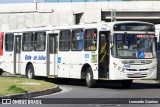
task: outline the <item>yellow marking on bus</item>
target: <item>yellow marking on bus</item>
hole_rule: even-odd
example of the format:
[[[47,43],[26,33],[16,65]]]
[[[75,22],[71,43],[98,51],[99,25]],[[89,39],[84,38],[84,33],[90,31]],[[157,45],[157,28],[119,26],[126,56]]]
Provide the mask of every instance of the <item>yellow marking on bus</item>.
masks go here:
[[[48,78],[56,78],[58,76],[50,75],[49,74]]]
[[[102,53],[105,48],[107,44],[106,42],[105,44],[101,50],[100,54],[102,54]]]
[[[100,64],[102,62],[105,57],[105,56],[107,53],[106,51],[105,53],[102,57],[100,61]]]
[[[99,78],[99,80],[110,80],[107,78]]]

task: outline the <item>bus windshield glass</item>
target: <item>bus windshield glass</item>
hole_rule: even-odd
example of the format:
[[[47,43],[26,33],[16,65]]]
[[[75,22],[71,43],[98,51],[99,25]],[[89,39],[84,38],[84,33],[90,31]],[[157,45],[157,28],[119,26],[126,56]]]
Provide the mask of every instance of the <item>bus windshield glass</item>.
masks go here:
[[[151,34],[115,34],[114,37],[114,50],[113,48],[114,52],[114,55],[119,58],[128,58],[132,59],[147,58],[152,58],[156,57],[155,46],[155,38],[154,40],[155,35]]]

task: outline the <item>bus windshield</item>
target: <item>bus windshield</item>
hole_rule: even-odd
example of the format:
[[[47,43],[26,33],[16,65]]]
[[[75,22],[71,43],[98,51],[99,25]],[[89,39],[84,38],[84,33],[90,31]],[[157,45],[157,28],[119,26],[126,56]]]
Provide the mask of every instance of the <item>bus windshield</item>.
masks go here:
[[[155,42],[154,37],[156,37],[152,34],[115,34],[114,37],[114,50],[113,48],[114,52],[114,56],[120,58],[128,58],[132,59],[143,58],[152,58],[156,57],[155,46]]]

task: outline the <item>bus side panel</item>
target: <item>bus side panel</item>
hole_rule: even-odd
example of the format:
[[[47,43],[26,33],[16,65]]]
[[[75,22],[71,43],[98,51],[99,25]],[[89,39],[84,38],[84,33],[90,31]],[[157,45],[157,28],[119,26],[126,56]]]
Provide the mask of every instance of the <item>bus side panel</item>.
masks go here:
[[[98,54],[97,56],[96,52],[86,51],[82,51],[84,52],[79,52],[79,54],[77,54],[78,58],[77,57],[78,61],[78,64],[82,64],[82,66],[79,66],[79,68],[80,72],[84,64],[89,64],[90,68],[91,67],[93,74],[93,79],[96,79],[97,81],[98,77],[98,63],[97,65],[98,59]]]
[[[4,50],[4,56],[3,56],[5,60],[3,66],[4,64],[3,69],[3,70],[8,72],[14,74],[14,63],[13,59],[14,61],[14,56],[13,52],[5,52]]]
[[[92,53],[88,51],[89,52],[85,51],[87,52],[81,51],[82,52],[78,51],[71,51],[67,52],[63,51],[63,52],[60,51],[58,55],[58,77],[69,78],[73,78],[80,79],[81,77],[81,70],[84,64],[89,64],[91,66],[93,74],[94,79],[98,79],[98,66],[96,65],[98,61],[98,56],[94,53],[93,55]],[[92,62],[93,56],[97,56],[96,61],[94,62]],[[85,58],[85,54],[89,55],[89,58]]]
[[[69,78],[69,74],[70,76],[69,71],[69,66],[70,60],[71,60],[73,59],[68,56],[70,54],[67,50],[66,52],[64,51],[59,51],[58,54],[58,77],[63,78]]]
[[[13,33],[11,34],[13,35],[8,35],[8,39],[9,37],[11,39],[12,38],[12,43],[13,42],[11,45],[7,45],[9,46],[7,47],[11,49],[12,47],[12,50],[7,50],[6,45],[6,40],[8,40],[6,36],[7,36],[5,33],[4,40],[4,48],[5,46],[3,53],[4,62],[3,66],[3,70],[8,72],[14,74],[14,50],[13,52],[14,48],[14,42],[13,41],[15,40],[13,39],[14,37]],[[11,37],[9,36],[11,36],[13,36]]]
[[[26,67],[27,63],[24,59],[24,55],[21,54],[21,75],[26,75]]]
[[[30,62],[33,64],[33,60],[32,60],[34,55],[33,54],[31,51],[25,52],[27,51],[22,51],[21,54],[21,73],[22,75],[26,75],[26,72],[27,64]],[[34,66],[35,65],[33,65],[33,66]]]
[[[25,75],[26,71],[27,64],[30,63],[33,65],[34,71],[35,76],[47,76],[46,67],[46,51],[40,52],[36,51],[38,52],[32,52],[34,53],[30,52],[22,52],[21,56],[22,64],[21,70],[21,74]]]
[[[35,77],[36,76],[47,76],[46,67],[46,63],[44,62],[40,63],[33,64],[34,68]]]
[[[71,58],[71,59],[69,63],[70,69],[70,78],[74,78],[79,79],[81,78],[81,69],[80,64],[84,63],[83,62],[82,57],[82,52],[80,51],[70,51],[70,54],[67,54],[70,56],[67,56]],[[80,60],[77,59],[80,58]]]

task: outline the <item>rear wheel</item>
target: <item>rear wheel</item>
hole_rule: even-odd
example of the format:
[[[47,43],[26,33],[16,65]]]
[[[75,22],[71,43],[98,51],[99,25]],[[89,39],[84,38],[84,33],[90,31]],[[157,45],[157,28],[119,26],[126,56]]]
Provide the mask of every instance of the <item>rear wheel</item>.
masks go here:
[[[125,88],[130,88],[131,85],[133,80],[122,80],[121,83],[122,87]]]
[[[32,79],[35,77],[34,74],[34,69],[32,65],[31,64],[27,66],[27,69],[26,74],[27,78]]]
[[[85,77],[86,81],[86,86],[90,88],[94,86],[95,84],[95,80],[93,78],[93,73],[91,67],[88,67],[87,70],[86,75],[86,79]]]

